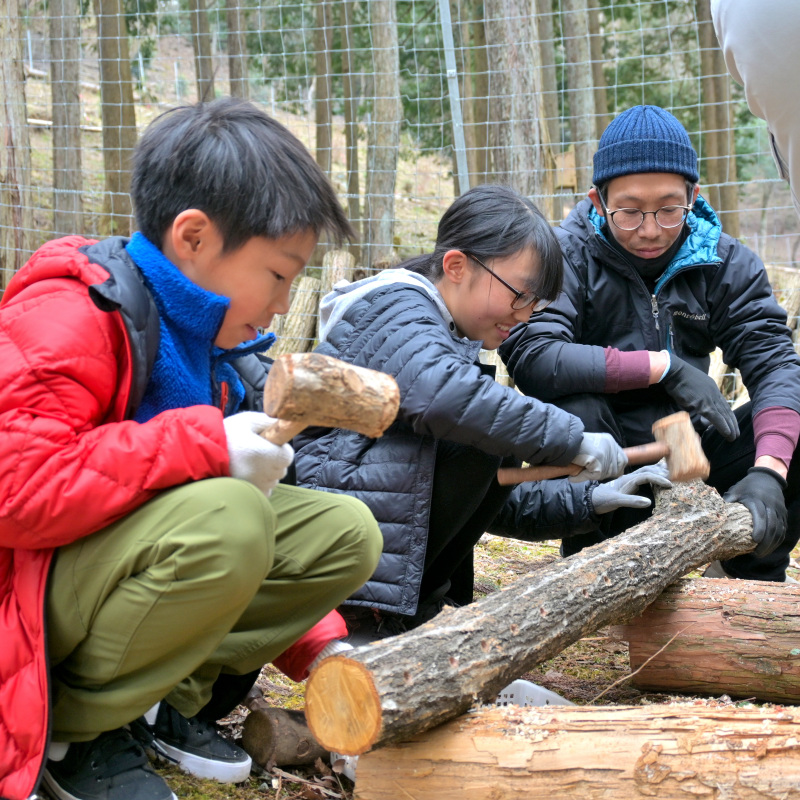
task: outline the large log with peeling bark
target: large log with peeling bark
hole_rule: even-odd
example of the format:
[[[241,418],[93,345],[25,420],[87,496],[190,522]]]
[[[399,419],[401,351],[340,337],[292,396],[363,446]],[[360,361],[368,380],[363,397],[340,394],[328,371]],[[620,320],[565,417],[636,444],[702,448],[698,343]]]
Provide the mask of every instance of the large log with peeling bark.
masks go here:
[[[704,563],[752,550],[752,519],[745,506],[724,503],[718,493],[700,482],[681,484],[659,496],[654,514],[648,520],[617,537],[545,567],[502,590],[468,606],[441,612],[434,621],[409,632],[323,661],[310,675],[306,690],[306,717],[312,733],[324,747],[349,755],[361,754],[376,746],[402,740],[462,714],[478,701],[490,701],[507,683],[602,626],[623,621],[640,613],[674,580]]]
[[[660,800],[684,800],[696,797],[724,800],[777,800],[797,796],[800,785],[800,709],[712,707],[687,703],[655,706],[566,707],[481,709],[400,744],[380,749],[358,758],[354,800],[377,800],[463,798],[470,800],[599,800],[656,797]]]
[[[751,697],[767,701],[798,704],[800,698],[800,585],[736,580],[696,579],[675,582],[640,615],[626,624],[612,628],[612,635],[629,643],[630,664],[634,674],[629,683],[637,688],[684,694],[728,695],[732,697]]]

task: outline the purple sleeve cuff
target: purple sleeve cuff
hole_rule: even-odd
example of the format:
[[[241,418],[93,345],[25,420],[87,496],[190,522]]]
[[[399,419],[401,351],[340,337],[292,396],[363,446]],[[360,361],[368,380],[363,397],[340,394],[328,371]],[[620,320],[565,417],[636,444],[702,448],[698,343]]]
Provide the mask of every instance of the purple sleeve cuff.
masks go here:
[[[788,469],[800,435],[800,414],[791,409],[783,407],[769,407],[758,412],[753,419],[754,438],[756,449],[756,460],[761,456],[770,456],[781,460]]]
[[[648,351],[623,351],[609,347],[604,349],[606,365],[606,379],[604,393],[615,393],[626,390],[644,388],[650,385],[650,359]]]

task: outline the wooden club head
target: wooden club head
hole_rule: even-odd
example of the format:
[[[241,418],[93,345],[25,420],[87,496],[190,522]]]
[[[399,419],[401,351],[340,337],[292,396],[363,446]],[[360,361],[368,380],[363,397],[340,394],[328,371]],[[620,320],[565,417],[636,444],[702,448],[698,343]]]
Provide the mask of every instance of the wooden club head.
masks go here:
[[[692,424],[690,416],[687,412],[681,411],[658,420],[653,424],[652,429],[656,441],[666,444],[668,448],[666,459],[671,481],[684,482],[697,478],[706,479],[710,471],[710,465],[703,451],[700,438]]]
[[[396,417],[400,398],[399,389],[393,377],[382,372],[355,366],[335,358],[315,353],[283,354],[276,359],[270,370],[264,389],[264,412],[291,425],[295,432],[309,426],[317,426],[350,429],[373,438],[379,438]]]

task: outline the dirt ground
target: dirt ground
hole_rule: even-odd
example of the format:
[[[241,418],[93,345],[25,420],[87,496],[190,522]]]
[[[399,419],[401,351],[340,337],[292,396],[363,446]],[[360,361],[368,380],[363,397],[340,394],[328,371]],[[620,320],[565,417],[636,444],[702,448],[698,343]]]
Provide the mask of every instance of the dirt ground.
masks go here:
[[[626,679],[630,673],[626,644],[610,639],[605,628],[577,642],[552,659],[521,677],[553,691],[579,705],[607,705],[611,704],[644,705],[691,699],[705,704],[728,705],[734,703],[726,696],[704,699],[680,697],[669,694],[642,693],[629,685]],[[260,775],[253,774],[246,784],[227,786],[191,778],[171,767],[158,767],[180,800],[325,800],[353,800],[353,784],[349,779],[332,771],[329,764],[318,763],[314,767],[276,769]],[[485,534],[475,550],[476,598],[493,592],[559,558],[558,542],[528,543],[495,537]],[[285,708],[302,708],[304,686],[293,682],[269,665],[263,671],[257,684],[269,704]],[[225,733],[235,739],[240,736],[242,722],[248,711],[240,707],[222,723]],[[794,559],[788,574],[800,580],[800,572]],[[689,577],[697,577],[700,572],[692,572]]]

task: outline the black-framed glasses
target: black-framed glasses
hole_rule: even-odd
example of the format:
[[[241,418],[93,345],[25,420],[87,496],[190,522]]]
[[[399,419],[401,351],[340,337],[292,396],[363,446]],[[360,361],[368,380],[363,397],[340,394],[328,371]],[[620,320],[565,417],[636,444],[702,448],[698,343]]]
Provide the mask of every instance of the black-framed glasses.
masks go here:
[[[608,218],[621,230],[630,231],[637,230],[644,222],[646,215],[652,214],[656,222],[661,228],[668,229],[681,226],[694,206],[671,205],[665,206],[653,211],[643,211],[632,208],[623,208],[612,211],[609,210],[601,194],[598,192],[601,203]]]
[[[551,301],[546,299],[540,298],[536,293],[529,291],[519,291],[490,268],[483,262],[471,253],[464,253],[470,258],[477,263],[488,272],[515,295],[515,299],[511,303],[511,308],[515,310],[521,310],[531,306],[531,313],[541,311],[549,305]]]

